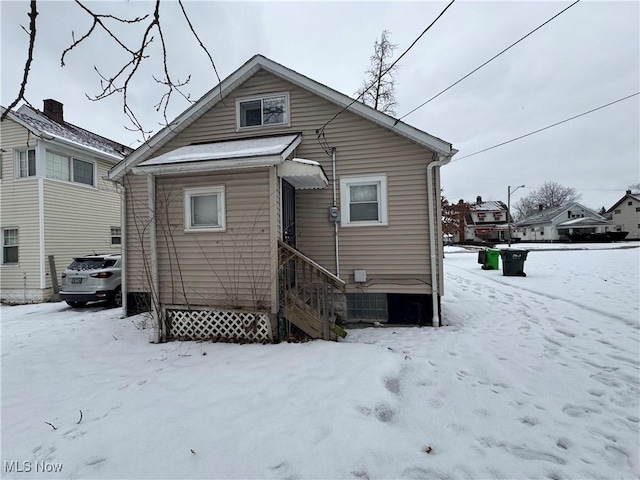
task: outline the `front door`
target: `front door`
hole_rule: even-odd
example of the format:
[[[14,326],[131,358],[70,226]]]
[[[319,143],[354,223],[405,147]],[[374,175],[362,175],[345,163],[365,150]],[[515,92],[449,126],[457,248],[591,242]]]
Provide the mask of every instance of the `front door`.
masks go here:
[[[282,216],[283,242],[286,244],[295,248],[296,244],[296,222],[295,215],[296,211],[295,198],[295,190],[293,186],[284,180],[282,182]]]
[[[283,179],[282,184],[282,241],[286,244],[294,248],[296,247],[296,216],[295,193],[295,188]],[[288,280],[289,288],[295,284],[295,259],[287,261],[286,274]]]

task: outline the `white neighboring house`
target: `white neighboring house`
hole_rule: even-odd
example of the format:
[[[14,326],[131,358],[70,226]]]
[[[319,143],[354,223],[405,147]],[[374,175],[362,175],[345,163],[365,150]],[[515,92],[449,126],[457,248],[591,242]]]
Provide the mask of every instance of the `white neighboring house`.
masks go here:
[[[628,232],[626,239],[640,239],[640,194],[627,190],[624,196],[609,209],[606,213],[615,226],[615,231],[624,231]]]
[[[587,234],[602,233],[614,231],[613,223],[594,211],[578,203],[572,203],[567,205],[539,210],[516,223],[517,230],[513,235],[523,241],[545,242],[552,241],[569,241],[569,234],[580,233]]]
[[[477,196],[476,202],[469,205],[469,213],[465,216],[464,235],[464,241],[492,241],[499,242],[504,241],[508,236],[508,218],[507,205],[500,201],[483,201],[481,196]]]
[[[16,111],[11,111],[0,125],[2,161],[0,172],[0,239],[2,243],[0,254],[0,301],[10,303],[44,302],[51,298],[53,291],[48,257],[53,255],[58,279],[73,257],[93,253],[119,253],[121,246],[121,210],[120,195],[111,181],[106,179],[108,170],[131,152],[130,148],[64,121],[62,103],[50,99],[44,101],[44,112],[25,105]]]

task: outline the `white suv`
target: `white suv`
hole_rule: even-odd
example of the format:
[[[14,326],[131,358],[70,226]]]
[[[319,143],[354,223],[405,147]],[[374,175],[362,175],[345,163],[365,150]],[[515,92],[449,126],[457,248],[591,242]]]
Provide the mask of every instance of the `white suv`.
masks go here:
[[[113,305],[118,307],[122,305],[121,280],[121,254],[106,254],[104,255],[92,255],[74,258],[73,263],[63,272],[60,293],[60,298],[73,308],[82,307],[88,302],[106,300]]]

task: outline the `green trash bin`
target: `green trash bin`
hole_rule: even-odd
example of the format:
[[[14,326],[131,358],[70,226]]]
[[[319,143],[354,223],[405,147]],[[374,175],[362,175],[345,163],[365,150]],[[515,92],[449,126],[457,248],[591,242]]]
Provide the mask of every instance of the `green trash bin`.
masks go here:
[[[500,249],[500,255],[502,259],[503,269],[503,276],[519,276],[526,277],[526,273],[524,271],[524,264],[527,258],[528,250],[514,249]]]
[[[485,255],[485,262],[481,269],[488,270],[499,270],[499,266],[500,250],[494,249],[487,249]]]

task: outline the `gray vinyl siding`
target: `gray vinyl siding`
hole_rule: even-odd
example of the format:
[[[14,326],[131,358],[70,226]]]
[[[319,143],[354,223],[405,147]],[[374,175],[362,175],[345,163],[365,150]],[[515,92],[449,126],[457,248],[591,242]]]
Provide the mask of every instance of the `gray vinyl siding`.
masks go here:
[[[340,275],[348,284],[348,291],[415,293],[430,293],[430,277],[427,199],[426,166],[433,159],[430,151],[352,113],[344,112],[324,130],[328,144],[337,148],[337,183],[341,175],[363,175],[386,174],[388,179],[388,225],[372,227],[346,227],[340,229]],[[316,130],[342,109],[307,91],[264,71],[259,71],[222,102],[206,113],[156,153],[158,155],[187,144],[224,140],[251,136],[301,132],[303,139],[295,153],[296,157],[319,161],[331,182],[331,158],[324,151],[316,139]],[[335,272],[335,260],[333,224],[328,220],[328,210],[332,203],[332,189],[297,191],[297,229],[298,247],[315,261]],[[290,126],[236,131],[236,98],[276,92],[290,92]],[[366,269],[370,281],[365,288],[353,283],[353,269]]]
[[[120,196],[110,181],[104,179],[110,166],[104,162],[97,161],[97,188],[66,182],[44,179],[44,208],[46,287],[51,287],[51,273],[49,269],[48,256],[54,254],[58,284],[64,270],[70,263],[73,257],[94,253],[120,253],[120,248],[111,246],[110,227],[121,227],[121,209]]]
[[[163,304],[191,305],[255,309],[271,308],[274,271],[272,264],[275,244],[272,240],[272,225],[270,193],[274,190],[269,181],[269,169],[262,169],[203,176],[157,177],[156,182],[156,230],[160,299]],[[225,186],[226,222],[226,231],[216,232],[185,232],[184,215],[184,188],[215,186]]]
[[[0,287],[3,299],[13,290],[39,290],[41,286],[40,259],[39,194],[37,178],[14,179],[15,154],[14,150],[28,147],[36,147],[37,140],[28,130],[10,119],[7,119],[0,123],[0,145],[2,152],[2,179],[0,185],[0,227],[5,228],[17,227],[19,231],[19,264],[0,266]],[[20,300],[19,295],[16,300]]]

